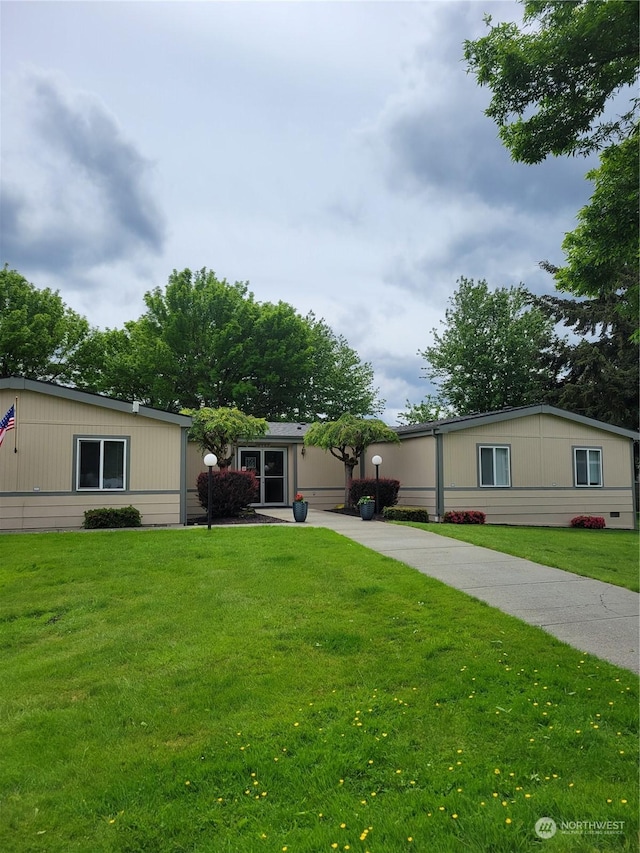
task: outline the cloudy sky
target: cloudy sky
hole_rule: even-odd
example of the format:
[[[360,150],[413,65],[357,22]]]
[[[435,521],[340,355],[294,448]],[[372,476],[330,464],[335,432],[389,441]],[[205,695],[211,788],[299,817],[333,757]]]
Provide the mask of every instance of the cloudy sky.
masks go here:
[[[407,400],[417,404],[431,389],[421,372],[425,362],[417,353],[430,343],[460,276],[487,280],[492,288],[523,283],[535,292],[553,291],[553,280],[537,267],[540,259],[562,262],[561,242],[590,193],[585,159],[563,158],[532,167],[512,163],[484,112],[490,97],[464,69],[463,42],[485,33],[484,13],[500,20],[521,20],[521,5],[510,0],[432,0],[428,2],[218,2],[4,1],[0,2],[2,95],[2,220],[0,258],[40,287],[57,288],[67,305],[101,327],[116,327],[144,313],[143,293],[166,282],[172,269],[207,267],[229,281],[247,281],[258,302],[282,300],[322,318],[374,367],[376,384],[387,403],[385,418],[392,425]]]

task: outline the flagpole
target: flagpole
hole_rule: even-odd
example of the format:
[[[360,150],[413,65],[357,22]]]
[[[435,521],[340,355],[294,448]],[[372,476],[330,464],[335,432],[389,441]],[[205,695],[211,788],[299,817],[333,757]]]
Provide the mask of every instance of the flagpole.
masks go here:
[[[17,453],[17,443],[18,421],[18,396],[15,397],[14,416],[15,423],[14,430],[14,453]]]

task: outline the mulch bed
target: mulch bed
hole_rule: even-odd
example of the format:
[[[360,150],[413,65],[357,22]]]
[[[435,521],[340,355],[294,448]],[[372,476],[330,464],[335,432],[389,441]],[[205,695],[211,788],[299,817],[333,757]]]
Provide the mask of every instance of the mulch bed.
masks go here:
[[[221,518],[212,518],[211,521],[212,526],[259,524],[269,523],[272,524],[285,524],[290,523],[285,520],[253,512],[248,512],[239,517]],[[188,519],[188,525],[205,525],[208,523],[207,516],[205,515]]]

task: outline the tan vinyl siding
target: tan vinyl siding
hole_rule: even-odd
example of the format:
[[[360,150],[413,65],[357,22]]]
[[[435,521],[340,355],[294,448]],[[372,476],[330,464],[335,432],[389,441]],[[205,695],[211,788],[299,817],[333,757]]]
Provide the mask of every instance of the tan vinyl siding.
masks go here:
[[[178,425],[138,415],[27,390],[19,390],[16,429],[8,433],[0,450],[0,529],[39,529],[81,527],[85,509],[104,507],[134,505],[143,514],[143,524],[180,524],[181,429]],[[74,479],[77,437],[103,438],[112,436],[127,438],[127,490],[76,490]],[[0,394],[0,408],[4,413],[15,400],[16,394],[4,389]]]
[[[378,454],[384,459],[379,468],[379,477],[399,480],[401,485],[398,497],[398,505],[425,507],[431,516],[435,516],[436,504],[436,440],[432,435],[405,439],[399,444],[376,444],[368,448],[365,455],[365,477],[375,478],[375,466],[370,462],[373,456]]]
[[[604,517],[607,528],[630,529],[634,526],[630,492],[626,490],[589,489],[584,491],[575,489],[473,489],[469,490],[445,488],[445,505],[447,511],[476,509],[485,512],[487,523],[542,526],[568,526],[572,518],[578,515],[594,515]],[[612,512],[620,513],[619,517],[611,517]]]
[[[471,488],[478,486],[478,445],[510,446],[511,487],[574,487],[573,461],[573,447],[602,447],[604,483],[606,487],[630,487],[629,441],[607,432],[548,415],[534,415],[529,417],[488,424],[448,433],[444,437],[444,487]]]
[[[59,495],[41,494],[0,497],[0,531],[23,530],[68,530],[82,528],[85,510],[106,507],[120,507],[132,505],[141,512],[143,526],[180,525],[180,493],[148,494],[130,494],[101,492],[98,496],[94,493]]]

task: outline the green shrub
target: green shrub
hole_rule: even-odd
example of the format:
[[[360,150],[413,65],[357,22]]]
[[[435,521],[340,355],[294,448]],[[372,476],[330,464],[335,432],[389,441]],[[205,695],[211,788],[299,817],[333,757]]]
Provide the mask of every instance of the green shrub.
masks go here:
[[[422,507],[400,506],[384,507],[383,516],[386,520],[419,522],[428,523],[429,518],[427,509]]]
[[[385,478],[380,478],[377,482],[379,499],[378,502],[378,512],[384,508],[394,506],[397,502],[400,485],[400,481],[395,479]],[[363,497],[376,495],[376,478],[352,479],[349,492],[351,505],[358,505],[359,500]]]
[[[83,527],[87,529],[118,528],[122,528],[137,527],[141,526],[141,513],[133,506],[119,508],[109,508],[111,507],[87,510],[84,513],[84,520]]]

